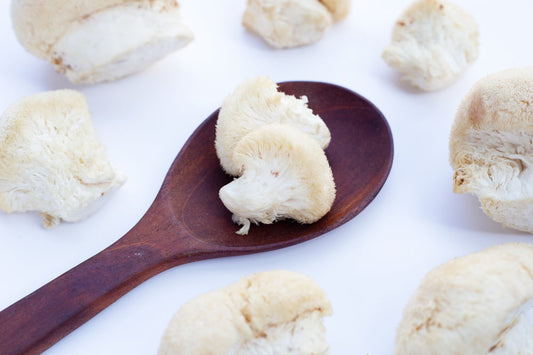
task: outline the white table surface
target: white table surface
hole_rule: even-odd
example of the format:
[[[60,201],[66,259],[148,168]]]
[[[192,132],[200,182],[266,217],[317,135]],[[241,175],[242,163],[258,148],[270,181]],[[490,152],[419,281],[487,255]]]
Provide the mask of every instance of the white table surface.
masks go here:
[[[197,262],[177,267],[152,278],[126,295],[48,350],[46,354],[154,354],[169,320],[182,304],[200,294],[227,285],[245,275],[264,270],[287,269],[310,275],[325,291],[333,304],[334,314],[325,320],[331,354],[381,355],[393,353],[395,332],[406,302],[427,272],[447,260],[497,244],[512,241],[533,242],[530,235],[501,227],[483,214],[475,197],[452,193],[452,171],[448,162],[448,136],[457,106],[468,89],[483,76],[507,68],[531,65],[533,61],[531,41],[533,3],[525,0],[490,1],[463,0],[460,5],[478,21],[480,33],[480,57],[456,83],[441,91],[429,93],[417,92],[400,83],[397,76],[381,59],[381,52],[389,42],[392,24],[410,1],[402,0],[354,1],[349,18],[331,27],[319,43],[295,49],[275,50],[244,29],[240,21],[246,1],[181,0],[182,17],[195,33],[195,41],[141,73],[116,82],[90,86],[75,86],[53,71],[51,65],[27,53],[18,43],[11,28],[8,0],[3,0],[0,8],[0,112],[21,96],[62,88],[75,88],[86,95],[98,133],[108,149],[109,156],[128,176],[128,181],[99,212],[81,223],[65,223],[54,229],[44,230],[37,214],[0,214],[0,308],[6,307],[55,277],[105,248],[124,234],[139,220],[152,202],[171,163],[189,135],[243,79],[266,74],[276,81],[303,80],[326,81],[344,86],[370,99],[383,113],[391,126],[395,148],[394,162],[389,178],[377,198],[359,215],[341,227],[314,240],[281,250],[254,255]]]

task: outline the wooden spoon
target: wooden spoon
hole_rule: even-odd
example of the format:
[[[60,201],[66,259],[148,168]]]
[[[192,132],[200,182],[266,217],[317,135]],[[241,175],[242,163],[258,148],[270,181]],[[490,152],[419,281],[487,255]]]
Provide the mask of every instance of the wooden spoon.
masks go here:
[[[173,163],[154,202],[141,220],[123,237],[101,252],[0,312],[0,354],[32,354],[44,351],[126,293],[149,278],[169,268],[186,263],[205,259],[255,253],[290,246],[318,236],[344,223],[354,217],[370,203],[384,184],[391,168],[393,153],[392,137],[387,121],[374,105],[354,92],[332,84],[313,82],[286,82],[279,85],[281,91],[297,96],[307,95],[310,107],[325,120],[332,134],[331,143],[326,152],[332,168],[337,188],[337,196],[330,212],[315,224],[302,225],[288,220],[269,225],[253,226],[247,236],[236,235],[237,226],[231,222],[231,214],[218,199],[218,190],[233,179],[222,172],[214,149],[215,127],[218,110],[206,119],[189,138]]]

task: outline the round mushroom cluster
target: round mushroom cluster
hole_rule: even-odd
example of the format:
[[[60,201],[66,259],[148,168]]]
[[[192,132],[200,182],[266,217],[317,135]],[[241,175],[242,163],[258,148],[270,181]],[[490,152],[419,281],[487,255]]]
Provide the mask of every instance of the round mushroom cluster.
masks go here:
[[[472,193],[478,197],[484,212],[495,221],[515,229],[533,233],[533,71],[533,67],[506,70],[490,75],[477,82],[463,99],[458,109],[450,135],[450,162],[454,170],[453,187],[455,193]]]
[[[259,223],[270,224],[278,220],[290,218],[302,223],[313,223],[320,219],[331,209],[336,193],[332,171],[324,151],[330,141],[330,133],[324,122],[307,107],[307,97],[298,98],[279,92],[276,84],[266,77],[256,77],[245,81],[226,99],[221,107],[217,121],[215,147],[222,167],[229,175],[238,176],[235,180],[220,189],[219,196],[223,203],[233,214],[232,220],[243,227],[237,233],[243,235],[248,234],[251,223]]]
[[[446,0],[417,0],[410,5],[398,19],[393,28],[391,43],[385,49],[382,56],[387,64],[402,74],[402,80],[419,89],[426,91],[438,90],[447,87],[457,79],[478,56],[479,39],[478,26],[472,17],[465,11],[455,4]]]
[[[76,91],[66,89],[36,94],[20,99],[9,107],[0,117],[0,209],[8,213],[15,212],[36,211],[40,212],[45,227],[53,227],[62,221],[73,222],[81,221],[97,210],[111,193],[122,185],[125,180],[125,175],[116,169],[108,158],[103,144],[98,137],[93,125],[85,96]]]
[[[187,354],[216,354],[239,355],[262,354],[304,354],[327,355],[328,349],[322,317],[332,314],[332,308],[323,290],[310,278],[299,273],[281,270],[261,272],[247,276],[226,287],[198,296],[182,306],[170,321],[164,334],[159,349],[158,355]]]
[[[454,259],[436,268],[427,274],[407,305],[397,331],[395,355],[447,355],[451,354],[496,355],[533,354],[533,324],[531,316],[533,309],[533,246],[525,243],[509,243],[492,247],[482,251]]]
[[[351,4],[350,0],[279,0],[275,1],[267,0],[248,0],[246,9],[243,15],[242,22],[244,26],[261,37],[271,46],[277,48],[288,48],[311,44],[320,40],[327,29],[331,26],[334,21],[340,21],[348,15]]]

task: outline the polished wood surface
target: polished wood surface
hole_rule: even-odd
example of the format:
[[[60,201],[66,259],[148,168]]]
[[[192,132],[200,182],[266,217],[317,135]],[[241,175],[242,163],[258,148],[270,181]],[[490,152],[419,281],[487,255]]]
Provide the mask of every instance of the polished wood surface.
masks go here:
[[[372,201],[387,179],[393,160],[393,145],[391,131],[385,118],[373,104],[351,91],[331,84],[312,82],[287,82],[280,84],[280,90],[296,96],[307,95],[310,107],[325,120],[332,134],[331,144],[326,150],[337,188],[337,195],[331,211],[315,224],[304,225],[288,220],[268,225],[252,226],[247,236],[237,236],[238,226],[231,222],[231,214],[218,199],[218,190],[233,179],[222,172],[214,148],[215,127],[218,111],[209,116],[190,137],[173,163],[154,202],[145,215],[129,232],[114,244],[0,312],[0,354],[36,354],[45,350],[142,282],[164,270],[182,264],[205,259],[262,252],[292,245],[314,238],[352,219]]]

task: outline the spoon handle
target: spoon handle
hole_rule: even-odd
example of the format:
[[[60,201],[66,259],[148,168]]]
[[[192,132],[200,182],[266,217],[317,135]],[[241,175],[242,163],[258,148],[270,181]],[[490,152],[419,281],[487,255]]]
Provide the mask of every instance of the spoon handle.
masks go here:
[[[0,312],[0,355],[21,354],[39,354],[70,333],[123,295],[149,278],[171,267],[194,261],[211,257],[209,252],[195,245],[194,241],[163,213],[149,213],[129,232],[117,242],[96,255],[63,274],[19,301]],[[172,258],[157,242],[150,242],[166,237],[173,243],[174,254]],[[185,250],[180,253],[174,253],[179,248]]]

